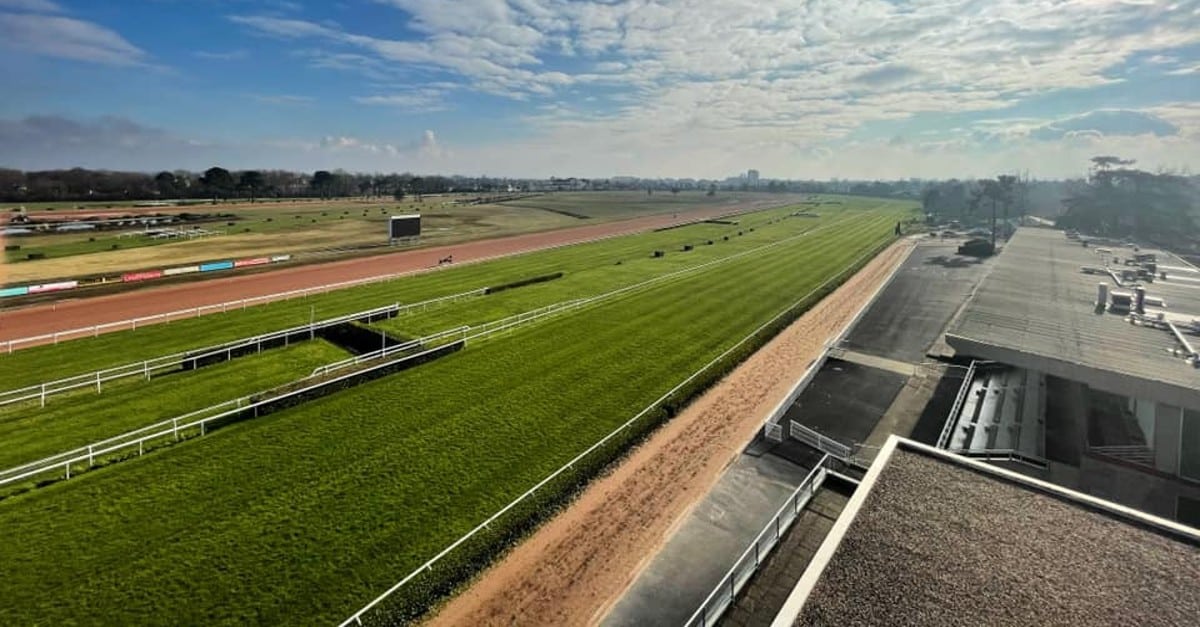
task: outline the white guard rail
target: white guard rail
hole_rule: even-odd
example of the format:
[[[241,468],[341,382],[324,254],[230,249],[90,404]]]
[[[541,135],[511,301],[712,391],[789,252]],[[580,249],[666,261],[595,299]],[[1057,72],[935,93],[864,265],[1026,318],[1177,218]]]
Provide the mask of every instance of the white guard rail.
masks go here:
[[[752,544],[746,549],[687,622],[684,627],[705,627],[715,624],[734,601],[738,594],[791,526],[824,482],[831,464],[831,456],[825,454],[759,534]]]
[[[789,421],[789,435],[793,438],[801,441],[817,449],[842,461],[849,461],[853,455],[851,447],[826,436],[796,421]]]
[[[310,377],[274,388],[238,398],[159,422],[78,448],[15,467],[0,471],[0,486],[26,480],[53,471],[64,470],[66,479],[71,478],[71,464],[85,464],[89,467],[94,466],[96,458],[126,450],[142,455],[145,451],[146,443],[154,440],[171,437],[178,441],[183,433],[189,430],[198,429],[201,435],[205,435],[207,423],[230,417],[240,412],[310,391],[320,386],[336,382],[358,374],[363,371],[354,371],[329,380],[322,379],[302,388],[276,394],[275,391],[315,378]],[[405,356],[400,359],[417,358],[442,347],[436,347],[423,352]],[[383,367],[393,362],[385,362],[372,368]]]
[[[191,351],[177,353],[84,374],[7,391],[0,392],[0,406],[36,399],[40,399],[41,406],[45,406],[47,396],[87,387],[95,387],[97,392],[101,391],[103,383],[130,377],[142,377],[149,379],[153,374],[166,370],[176,370],[185,362],[194,360],[199,361],[223,354],[229,356],[235,351],[257,345],[259,351],[263,343],[307,332],[311,340],[317,330],[355,320],[390,314],[401,310],[397,303],[381,307],[318,321],[308,324],[232,341]]]
[[[374,611],[382,603],[466,542],[480,533],[512,509],[540,490],[547,484],[601,447],[607,442],[623,432],[664,401],[743,345],[829,283],[840,278],[843,273],[839,273],[823,282],[780,311],[628,420],[487,518],[402,578],[374,599],[345,619],[338,627],[362,626],[366,615]],[[753,250],[703,264],[691,269],[686,269],[639,284],[616,290],[608,295],[624,292],[686,272],[762,250],[831,226],[831,224]],[[493,333],[513,326],[494,323],[494,328],[481,334]],[[877,251],[871,250],[852,262],[851,267]],[[572,300],[564,305],[581,306]],[[468,335],[467,341],[476,336]]]

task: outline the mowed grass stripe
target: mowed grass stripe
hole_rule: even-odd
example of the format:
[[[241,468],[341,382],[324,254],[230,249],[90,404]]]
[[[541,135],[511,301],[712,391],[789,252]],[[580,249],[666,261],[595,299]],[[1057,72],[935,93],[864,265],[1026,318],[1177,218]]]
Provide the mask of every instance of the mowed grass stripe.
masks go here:
[[[735,236],[737,231],[759,226],[795,210],[788,208],[757,212],[739,217],[739,226],[702,224],[666,231],[639,234],[520,255],[479,264],[471,264],[382,283],[217,314],[61,343],[24,349],[0,356],[0,372],[6,388],[14,388],[231,340],[286,327],[305,324],[314,316],[320,320],[394,302],[415,302],[555,271],[573,272],[597,266],[610,266],[618,260],[640,259],[656,249],[673,250],[684,244],[731,235],[731,242],[719,242],[728,247],[746,246],[754,240]],[[865,207],[894,201],[863,199],[858,206]]]
[[[700,235],[682,233],[690,228],[704,231],[729,227],[698,225],[673,232],[639,234],[604,241],[518,255],[480,264],[470,264],[387,282],[350,288],[331,293],[265,304],[240,310],[106,334],[93,338],[82,338],[59,344],[33,347],[0,356],[0,370],[5,376],[5,386],[11,388],[92,371],[102,368],[236,339],[280,328],[305,324],[315,315],[320,320],[398,301],[414,302],[554,271],[561,265],[571,269],[590,266],[601,255],[630,255],[640,248],[647,255],[654,246],[665,246]]]
[[[590,297],[680,271],[696,268],[706,263],[726,260],[787,238],[807,236],[835,226],[839,221],[853,219],[853,214],[845,213],[826,220],[787,223],[761,227],[738,238],[737,247],[730,247],[727,242],[710,246],[704,243],[687,253],[676,249],[661,258],[652,258],[648,255],[623,261],[620,265],[608,264],[577,270],[557,280],[459,303],[454,307],[435,309],[418,316],[403,316],[375,323],[371,326],[406,336],[414,337],[462,325],[475,325],[577,298]],[[769,255],[773,249],[767,249],[758,254]]]
[[[0,467],[7,468],[79,447],[141,427],[285,383],[308,375],[317,366],[348,357],[345,350],[319,339],[275,349],[190,371],[182,371],[156,377],[149,381],[137,378],[106,384],[99,395],[91,388],[50,398],[44,409],[35,402],[0,408]]]
[[[896,215],[886,213],[798,243],[767,258],[723,265],[712,272],[547,323],[426,366],[288,411],[232,427],[205,439],[0,503],[0,535],[21,540],[0,545],[6,575],[0,588],[8,601],[0,610],[3,622],[67,622],[93,616],[115,623],[323,623],[336,622],[782,308],[888,237]]]

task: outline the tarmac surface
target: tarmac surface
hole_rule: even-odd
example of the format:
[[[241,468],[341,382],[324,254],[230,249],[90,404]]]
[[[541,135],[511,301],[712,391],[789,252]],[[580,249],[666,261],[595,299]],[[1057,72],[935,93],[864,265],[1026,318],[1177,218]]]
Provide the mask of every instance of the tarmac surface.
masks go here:
[[[908,377],[894,372],[832,358],[828,360],[785,415],[783,425],[794,420],[822,434],[848,444],[863,441],[869,435],[907,381]]]
[[[746,549],[749,540],[757,536],[778,509],[803,480],[810,470],[770,455],[759,457],[741,455],[687,518],[602,622],[604,626],[683,625],[704,601],[734,562]]]
[[[956,243],[921,240],[817,373],[782,418],[784,442],[768,442],[759,435],[720,479],[715,489],[687,516],[608,614],[605,625],[680,624],[689,618],[783,503],[790,491],[781,491],[780,475],[751,470],[767,468],[811,469],[823,456],[817,450],[786,435],[788,421],[794,420],[846,444],[866,442],[881,427],[911,431],[919,421],[940,431],[945,415],[944,396],[952,401],[962,377],[952,368],[921,363],[989,268],[989,263],[954,256]],[[795,526],[778,553],[779,570],[786,573],[782,585],[763,575],[739,599],[724,624],[750,624],[771,613],[802,571],[813,551],[833,522],[805,512],[811,524]],[[922,409],[932,395],[932,414],[925,416]],[[899,402],[905,390],[910,402]]]
[[[903,362],[918,363],[924,359],[926,353],[942,334],[951,319],[992,265],[990,260],[981,261],[956,255],[957,240],[947,243],[939,241],[921,241],[887,287],[842,343],[842,347]]]

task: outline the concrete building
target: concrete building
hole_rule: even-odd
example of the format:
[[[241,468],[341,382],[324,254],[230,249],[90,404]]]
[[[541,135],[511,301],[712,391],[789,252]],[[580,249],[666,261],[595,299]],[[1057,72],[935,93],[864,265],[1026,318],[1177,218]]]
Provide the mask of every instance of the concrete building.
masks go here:
[[[760,178],[760,172],[755,169],[748,169],[746,177],[748,184],[753,187],[758,185]]]
[[[1160,516],[1200,527],[1200,370],[1195,349],[1200,340],[1200,270],[1169,253],[1068,237],[1061,231],[1024,227],[1016,233],[944,339],[959,355],[975,359],[938,446],[1000,464],[1023,473]]]

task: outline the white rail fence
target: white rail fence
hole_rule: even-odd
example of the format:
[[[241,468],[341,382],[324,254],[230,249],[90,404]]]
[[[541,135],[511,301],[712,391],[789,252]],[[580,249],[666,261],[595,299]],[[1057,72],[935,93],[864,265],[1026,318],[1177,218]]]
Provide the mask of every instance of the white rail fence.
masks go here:
[[[98,335],[102,333],[121,330],[136,330],[139,326],[201,316],[206,314],[243,309],[251,306],[295,298],[304,298],[309,296],[347,288],[393,280],[412,274],[417,271],[381,275],[240,299],[122,320],[3,341],[5,352],[12,353],[18,345],[56,343],[66,340]],[[483,292],[485,288],[414,304],[415,305],[428,305],[442,300],[460,298]]]
[[[824,482],[832,462],[831,457],[827,454],[816,465],[767,524],[752,543],[741,555],[700,606],[683,626],[688,627],[705,627],[715,624],[734,601],[751,577],[793,524]]]
[[[124,329],[136,329],[138,324],[150,324],[191,317],[197,317],[205,313],[225,312],[232,309],[244,309],[249,306],[334,291],[346,288],[389,281],[428,271],[446,269],[465,264],[474,264],[546,250],[551,250],[612,239],[635,233],[635,230],[620,231],[596,237],[585,238],[547,246],[527,248],[507,253],[476,258],[451,266],[437,266],[325,284],[317,286],[275,293],[124,320],[39,335],[1,341],[7,353],[13,352],[14,347],[25,344],[38,344],[95,335],[99,333]],[[737,215],[741,211],[735,211],[718,217]],[[833,224],[806,231],[811,233]]]
[[[852,459],[852,447],[825,436],[814,430],[796,421],[789,421],[789,435],[794,438],[842,461],[848,461]]]
[[[169,438],[178,441],[190,431],[197,431],[202,436],[206,434],[208,425],[212,422],[232,418],[251,410],[256,418],[263,406],[301,395],[355,376],[404,361],[421,358],[446,347],[444,345],[408,355],[361,370],[357,370],[332,379],[322,379],[299,389],[287,389],[316,377],[311,377],[211,406],[32,462],[0,471],[0,486],[16,483],[52,472],[64,471],[66,480],[71,477],[71,466],[86,464],[89,468],[95,465],[97,458],[125,451],[131,454],[135,448],[139,456],[145,453],[148,444],[153,441]]]
[[[465,339],[471,327],[467,326],[460,326],[408,341],[383,347],[381,349],[358,355],[354,357],[320,366],[314,369],[310,376],[324,376],[336,371],[357,366],[367,362],[388,357],[392,355],[421,348],[453,338]]]
[[[180,369],[187,362],[197,363],[214,357],[232,358],[233,352],[255,347],[257,351],[262,351],[262,345],[283,339],[286,345],[288,338],[307,333],[310,339],[314,338],[317,330],[352,321],[392,315],[400,309],[398,303],[372,309],[318,321],[308,324],[232,341],[191,351],[177,353],[84,374],[7,391],[0,392],[0,406],[39,398],[41,406],[45,406],[47,397],[77,389],[95,387],[97,393],[101,392],[103,383],[125,378],[140,377],[148,379],[155,373]]]
[[[435,565],[460,546],[486,529],[498,519],[539,491],[546,485],[584,459],[615,437],[622,433],[666,400],[738,349],[782,317],[786,315],[834,280],[840,279],[844,272],[828,279],[785,307],[765,322],[639,412],[571,460],[544,478],[532,487],[440,551],[342,622],[338,627],[347,627],[351,625],[363,626],[363,617],[424,572],[431,570]],[[849,267],[857,266],[859,262],[878,251],[872,250],[857,258]],[[813,229],[794,237],[811,233],[818,229]],[[762,248],[779,245],[780,241]],[[627,291],[635,285],[617,291]],[[708,262],[704,267],[716,262]]]

